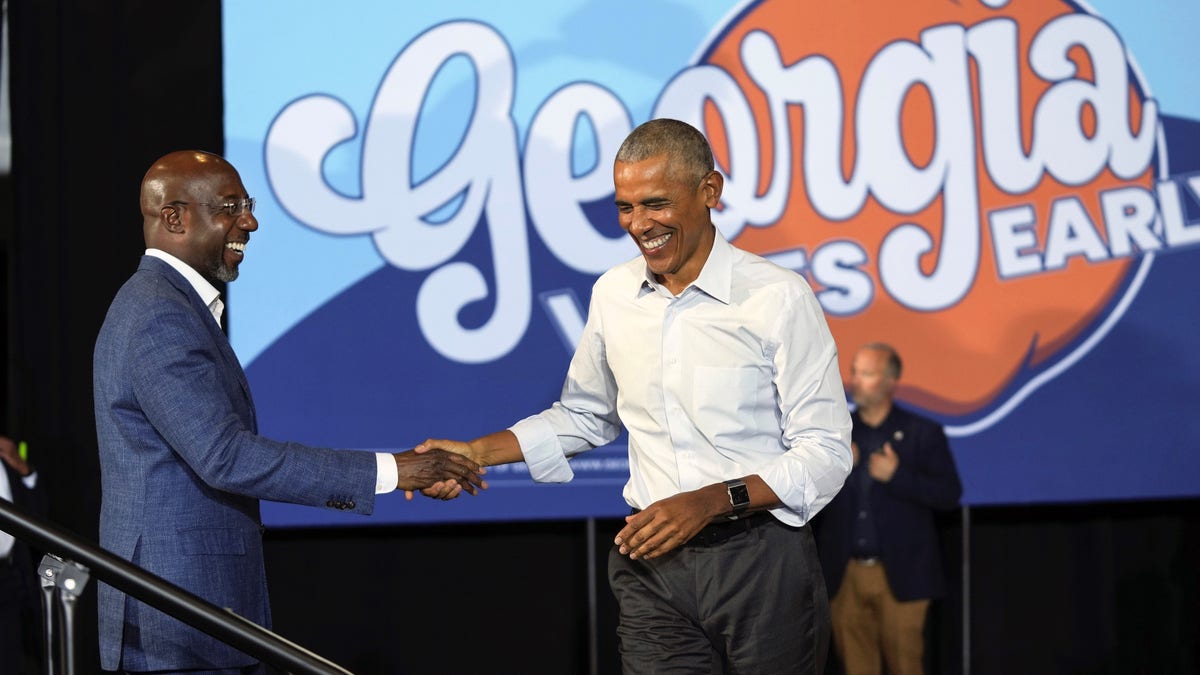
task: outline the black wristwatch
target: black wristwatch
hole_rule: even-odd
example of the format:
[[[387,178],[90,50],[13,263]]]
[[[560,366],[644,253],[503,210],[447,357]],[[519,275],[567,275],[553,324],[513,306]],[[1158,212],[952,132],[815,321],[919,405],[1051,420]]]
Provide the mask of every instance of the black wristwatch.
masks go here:
[[[724,481],[732,509],[731,513],[726,516],[731,520],[735,520],[739,518],[741,514],[747,510],[750,504],[750,498],[748,490],[744,482],[739,479]]]

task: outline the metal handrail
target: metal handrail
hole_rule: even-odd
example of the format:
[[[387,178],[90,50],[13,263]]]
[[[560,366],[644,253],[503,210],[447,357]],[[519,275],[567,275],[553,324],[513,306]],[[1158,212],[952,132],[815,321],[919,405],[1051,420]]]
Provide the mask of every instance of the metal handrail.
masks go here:
[[[39,549],[86,566],[94,577],[230,645],[271,665],[293,673],[320,675],[350,675],[349,671],[295,644],[227,609],[223,609],[52,524],[24,513],[6,500],[0,499],[0,529],[33,544]]]

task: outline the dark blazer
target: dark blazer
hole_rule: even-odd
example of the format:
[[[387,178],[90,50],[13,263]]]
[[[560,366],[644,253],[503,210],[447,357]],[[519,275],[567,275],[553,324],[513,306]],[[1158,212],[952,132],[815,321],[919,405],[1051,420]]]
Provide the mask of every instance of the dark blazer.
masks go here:
[[[888,582],[896,598],[901,601],[941,597],[946,590],[933,511],[954,509],[959,502],[962,488],[944,431],[938,423],[893,405],[892,410],[881,426],[899,459],[897,471],[889,483],[873,481],[869,491],[870,505],[876,523],[882,559]],[[814,523],[820,557],[829,595],[833,597],[839,588],[852,552],[852,536],[857,509],[857,482],[868,463],[861,457],[840,492],[817,516]],[[852,418],[856,430],[863,424],[855,413]],[[865,453],[875,448],[863,448],[859,449]]]
[[[0,464],[6,471],[13,496],[12,503],[26,515],[44,519],[47,515],[47,505],[43,479],[39,476],[34,488],[28,488],[24,482],[24,478],[1,459]],[[10,555],[13,567],[30,572],[30,589],[40,589],[40,584],[36,583],[36,570],[41,560],[42,552],[33,549],[20,538],[16,538]],[[33,597],[36,602],[39,595],[34,593]]]
[[[37,668],[36,662],[27,660],[39,655],[41,650],[42,623],[40,610],[41,594],[37,571],[43,552],[34,549],[19,537],[14,541],[8,560],[0,562],[0,671],[8,672],[5,667],[11,665],[14,672]],[[39,476],[34,488],[28,488],[17,471],[0,459],[8,479],[12,494],[12,504],[25,515],[44,519],[47,513],[44,480]]]
[[[377,467],[373,453],[330,450],[271,440],[258,435],[254,407],[246,377],[222,330],[187,280],[164,261],[146,256],[115,297],[99,334],[94,355],[94,399],[102,482],[100,542],[104,548],[161,577],[258,624],[270,627],[270,613],[263,559],[259,498],[370,513],[373,509]],[[157,670],[234,668],[253,664],[256,660],[102,583],[98,587],[101,664],[104,669]]]

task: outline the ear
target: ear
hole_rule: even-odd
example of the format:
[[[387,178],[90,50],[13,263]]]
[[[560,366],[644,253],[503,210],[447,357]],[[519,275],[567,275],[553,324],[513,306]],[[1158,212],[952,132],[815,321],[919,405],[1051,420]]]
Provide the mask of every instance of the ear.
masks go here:
[[[700,188],[704,193],[706,206],[711,209],[715,208],[719,205],[721,196],[723,189],[723,175],[714,170],[709,172],[702,180]]]
[[[164,206],[160,210],[160,219],[165,229],[169,232],[177,234],[185,233],[186,229],[182,220],[182,211],[176,204],[169,204]]]

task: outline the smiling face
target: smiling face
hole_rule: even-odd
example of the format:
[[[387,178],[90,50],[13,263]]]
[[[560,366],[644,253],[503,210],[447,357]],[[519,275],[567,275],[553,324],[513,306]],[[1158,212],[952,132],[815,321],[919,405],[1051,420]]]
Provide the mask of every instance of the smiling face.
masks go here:
[[[238,176],[231,168],[227,171],[214,173],[209,179],[195,184],[196,199],[187,205],[183,217],[187,227],[188,236],[183,245],[188,257],[183,259],[211,282],[230,282],[238,278],[238,268],[244,257],[250,233],[257,229],[257,221],[252,213],[244,212],[237,216],[230,215],[220,207],[227,203],[237,203],[249,198]]]
[[[147,246],[164,250],[188,264],[212,284],[235,280],[251,233],[259,226],[250,210],[243,207],[248,196],[236,170],[222,158],[204,152],[183,151],[164,156],[148,172],[142,186],[142,208]],[[225,209],[225,204],[232,204],[233,208]]]
[[[715,234],[709,211],[719,203],[723,180],[718,172],[710,171],[698,180],[673,170],[668,154],[661,154],[639,161],[617,161],[614,166],[615,201],[618,208],[620,224],[636,242],[649,268],[659,282],[676,294],[697,278],[711,249]]]

